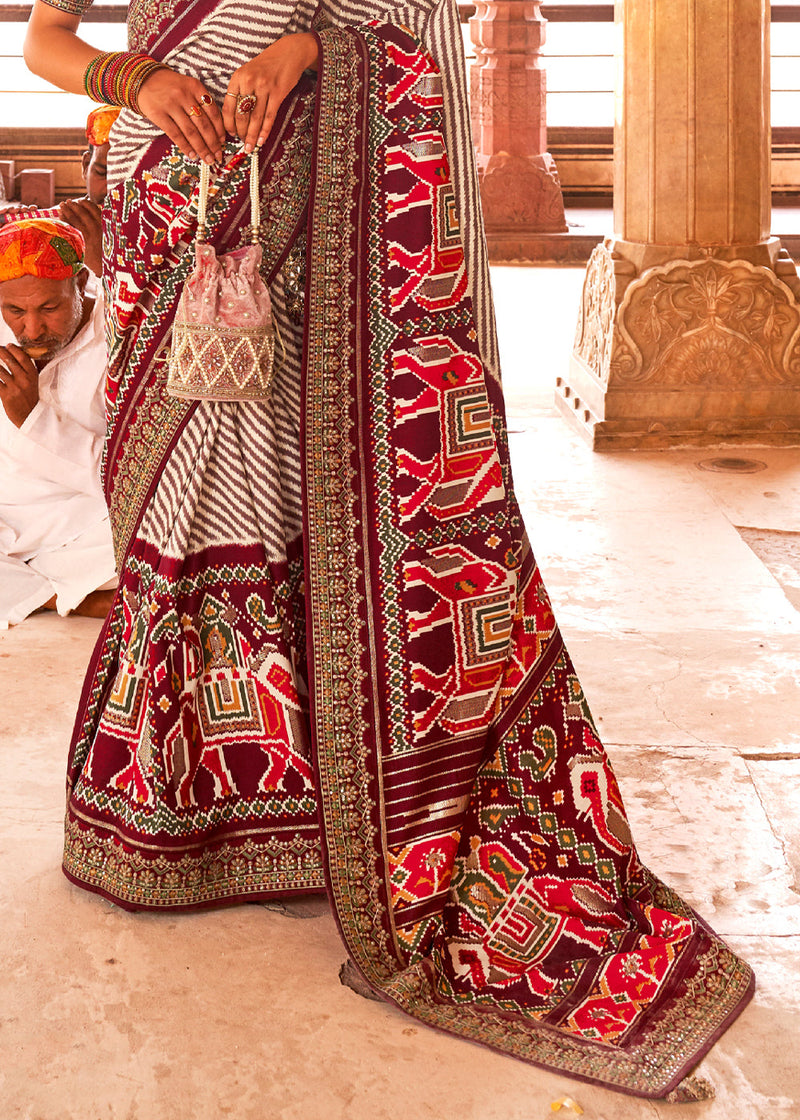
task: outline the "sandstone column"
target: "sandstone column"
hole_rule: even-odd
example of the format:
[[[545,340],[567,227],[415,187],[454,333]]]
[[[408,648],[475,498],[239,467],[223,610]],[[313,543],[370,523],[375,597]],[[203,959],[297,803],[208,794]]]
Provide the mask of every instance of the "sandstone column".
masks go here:
[[[769,14],[768,0],[617,0],[616,21],[622,54],[619,60],[615,138],[614,236],[596,249],[588,265],[574,353],[568,378],[558,380],[558,402],[597,448],[711,443],[718,441],[784,443],[800,441],[800,282],[793,264],[770,231]]]
[[[539,0],[477,0],[475,16],[468,23],[477,58],[470,71],[472,119],[488,245],[491,259],[538,259],[540,255],[536,234],[567,232],[561,188],[552,156],[547,152],[546,111],[546,77],[541,54],[546,22],[541,15]]]

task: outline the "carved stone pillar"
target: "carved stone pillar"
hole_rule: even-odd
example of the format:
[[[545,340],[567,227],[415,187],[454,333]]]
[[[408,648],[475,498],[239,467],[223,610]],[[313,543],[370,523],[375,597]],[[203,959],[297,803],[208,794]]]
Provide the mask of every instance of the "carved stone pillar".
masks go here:
[[[568,377],[558,380],[557,401],[597,448],[733,442],[788,443],[800,441],[800,286],[795,266],[770,231],[769,10],[767,0],[625,0],[616,6],[623,53],[620,64],[615,135],[615,235],[595,250],[588,266],[574,352]]]
[[[540,259],[535,235],[545,233],[567,232],[561,188],[552,156],[547,152],[546,111],[546,77],[541,55],[546,22],[541,15],[539,0],[478,0],[475,16],[468,23],[477,58],[470,71],[472,119],[487,238],[491,260]]]

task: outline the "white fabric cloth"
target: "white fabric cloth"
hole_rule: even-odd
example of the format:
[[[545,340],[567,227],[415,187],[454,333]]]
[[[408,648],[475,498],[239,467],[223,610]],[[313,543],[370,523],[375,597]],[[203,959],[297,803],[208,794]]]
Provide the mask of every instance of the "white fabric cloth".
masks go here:
[[[113,570],[113,556],[109,555],[110,532],[107,518],[59,548],[42,552],[27,562],[0,553],[0,616],[0,623],[16,624],[43,605],[55,595],[56,610],[63,617],[73,610],[93,591],[114,588],[118,582]],[[110,560],[112,576],[98,585],[98,580],[109,568]]]
[[[108,515],[100,481],[100,459],[105,431],[103,392],[106,362],[102,299],[97,298],[89,320],[72,341],[41,370],[39,382],[40,400],[20,428],[14,426],[0,406],[0,621],[17,623],[56,594],[59,613],[68,613],[90,592],[107,583],[114,575],[114,556]],[[0,345],[15,341],[10,329],[0,319]]]

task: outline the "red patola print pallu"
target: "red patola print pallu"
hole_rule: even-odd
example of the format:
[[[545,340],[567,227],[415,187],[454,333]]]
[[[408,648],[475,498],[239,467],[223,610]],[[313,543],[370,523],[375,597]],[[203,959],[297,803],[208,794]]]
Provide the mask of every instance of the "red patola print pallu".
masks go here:
[[[262,403],[184,402],[164,392],[171,325],[183,282],[193,266],[198,170],[162,139],[110,197],[106,228],[111,362],[106,482],[121,570],[120,590],[88,675],[71,751],[65,868],[72,880],[130,908],[177,909],[327,890],[349,955],[370,985],[413,1017],[547,1068],[644,1096],[687,1099],[704,1091],[686,1075],[745,1004],[753,991],[750,971],[679,897],[642,866],[633,847],[620,794],[553,616],[512,491],[501,391],[482,360],[443,128],[443,84],[431,56],[405,27],[377,23],[320,29],[320,68],[291,94],[261,155],[262,249],[280,335],[272,399]],[[209,202],[208,237],[221,253],[248,241],[248,160],[231,142]]]

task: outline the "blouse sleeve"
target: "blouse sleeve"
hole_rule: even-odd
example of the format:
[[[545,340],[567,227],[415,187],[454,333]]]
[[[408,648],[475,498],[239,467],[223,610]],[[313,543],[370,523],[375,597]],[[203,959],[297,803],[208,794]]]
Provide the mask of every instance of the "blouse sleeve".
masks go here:
[[[93,0],[42,0],[42,3],[72,15],[81,16],[92,6]]]

